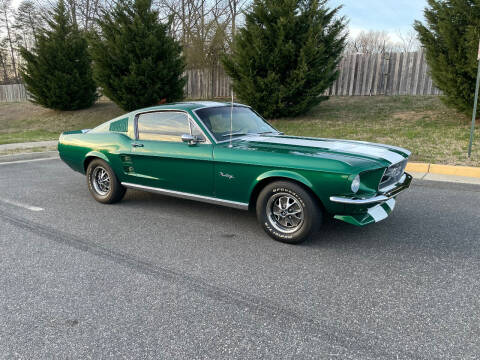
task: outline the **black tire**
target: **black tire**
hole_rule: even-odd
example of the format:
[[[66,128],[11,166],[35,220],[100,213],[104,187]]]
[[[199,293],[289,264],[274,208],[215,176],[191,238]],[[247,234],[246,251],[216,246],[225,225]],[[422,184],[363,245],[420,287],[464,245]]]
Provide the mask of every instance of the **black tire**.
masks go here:
[[[100,159],[94,159],[89,163],[86,174],[88,188],[94,199],[101,203],[110,204],[120,201],[125,196],[126,188],[121,185],[111,167],[104,161]],[[106,181],[100,182],[97,177],[102,174],[102,170],[108,175],[108,187]]]
[[[257,219],[269,236],[278,241],[291,244],[297,244],[302,242],[308,238],[317,231],[322,221],[322,212],[317,203],[310,193],[300,186],[295,183],[287,181],[278,181],[267,185],[262,190],[257,198],[256,207]],[[284,205],[289,208],[282,209]]]

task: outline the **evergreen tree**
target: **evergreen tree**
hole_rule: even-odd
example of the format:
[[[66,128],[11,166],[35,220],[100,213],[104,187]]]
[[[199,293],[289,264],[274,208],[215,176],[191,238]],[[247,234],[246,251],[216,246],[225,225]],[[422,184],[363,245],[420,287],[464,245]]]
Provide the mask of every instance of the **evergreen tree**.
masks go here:
[[[345,44],[345,19],[336,17],[339,7],[331,10],[326,7],[326,0],[255,0],[250,11],[246,13],[245,27],[240,29],[235,39],[232,55],[223,59],[225,69],[233,80],[233,87],[238,98],[252,106],[267,118],[294,116],[305,112],[327,98],[321,94],[336,80],[338,73],[337,67]]]
[[[99,22],[100,32],[94,35],[91,44],[91,51],[94,61],[94,76],[99,85],[103,88],[103,93],[122,108],[128,111],[157,104],[162,101],[172,102],[183,99],[183,89],[185,82],[183,75],[185,65],[180,45],[168,33],[169,25],[160,23],[158,11],[152,10],[152,0],[120,0],[111,13],[104,13],[102,18]]]
[[[48,27],[37,34],[37,45],[30,51],[25,48],[21,48],[21,54],[25,60],[25,64],[22,70],[22,75],[28,91],[32,97],[32,101],[48,108],[60,110],[75,110],[90,107],[97,98],[96,86],[92,76],[91,61],[88,51],[86,38],[71,21],[63,0],[59,1],[47,21]]]
[[[446,104],[464,112],[471,113],[473,108],[477,67],[477,54],[480,36],[480,5],[479,1],[463,0],[428,0],[429,7],[425,9],[424,13],[426,21],[425,25],[418,21],[415,22],[414,27],[418,34],[419,39],[426,50],[426,57],[434,83],[445,94],[442,99]]]

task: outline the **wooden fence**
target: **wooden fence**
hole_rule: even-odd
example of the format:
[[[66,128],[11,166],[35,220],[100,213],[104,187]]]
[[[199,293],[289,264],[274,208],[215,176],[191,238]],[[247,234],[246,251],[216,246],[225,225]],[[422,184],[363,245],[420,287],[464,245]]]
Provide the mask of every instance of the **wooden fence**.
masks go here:
[[[340,73],[338,79],[325,93],[326,95],[339,96],[398,95],[438,95],[442,93],[433,85],[425,58],[425,51],[421,50],[417,52],[374,54],[358,54],[348,55],[343,58],[339,66]],[[210,69],[191,69],[186,71],[187,81],[185,88],[186,99],[229,98],[231,90],[231,81],[221,66],[217,66]],[[11,101],[25,101],[28,95],[21,83],[11,85],[0,85],[0,102]]]
[[[25,101],[28,99],[28,95],[23,84],[12,84],[8,85],[0,85],[0,102],[12,102]]]
[[[339,66],[340,72],[338,79],[326,93],[328,95],[351,96],[362,95],[437,95],[441,94],[440,90],[436,88],[433,84],[425,57],[425,52],[421,50],[417,52],[399,53],[371,54],[358,54],[348,55],[343,58]]]
[[[187,81],[185,88],[185,94],[187,99],[197,99],[220,98],[231,97],[231,80],[225,72],[222,66],[217,66],[210,69],[191,69],[186,71]]]
[[[324,95],[340,96],[397,95],[440,95],[441,91],[434,86],[427,66],[424,50],[417,51],[419,52],[374,54],[358,54],[346,55],[342,60],[339,66],[340,73],[336,82],[326,91]],[[188,81],[186,88],[187,99],[200,99],[230,96],[230,80],[221,66],[212,71],[208,69],[187,71]]]

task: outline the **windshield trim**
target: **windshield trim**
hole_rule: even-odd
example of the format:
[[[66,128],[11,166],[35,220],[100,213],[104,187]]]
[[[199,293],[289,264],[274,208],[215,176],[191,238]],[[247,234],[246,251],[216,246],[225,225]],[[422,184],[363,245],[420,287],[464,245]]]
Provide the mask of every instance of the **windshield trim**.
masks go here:
[[[202,126],[208,133],[214,142],[216,144],[220,144],[230,142],[230,139],[222,140],[217,140],[217,139],[210,130],[205,124],[201,118],[197,113],[197,111],[207,108],[215,108],[230,107],[232,103],[225,103],[225,105],[213,106],[206,106],[192,110],[198,122],[200,122]],[[258,116],[266,123],[275,131],[277,132],[276,136],[282,133],[279,131],[270,124],[261,116],[253,109],[250,106],[242,104],[234,103],[233,104],[234,107],[241,107],[248,108]],[[249,136],[255,135],[259,135],[259,133],[251,133],[232,138],[232,141],[242,139]]]

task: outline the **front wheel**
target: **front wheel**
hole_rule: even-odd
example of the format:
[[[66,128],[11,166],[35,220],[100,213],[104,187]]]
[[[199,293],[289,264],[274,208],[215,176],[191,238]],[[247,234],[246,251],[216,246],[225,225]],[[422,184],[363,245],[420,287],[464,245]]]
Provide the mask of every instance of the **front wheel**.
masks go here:
[[[121,200],[125,194],[126,190],[120,183],[111,167],[104,161],[100,159],[94,159],[88,166],[86,176],[89,190],[94,198],[99,202],[109,204],[117,202]]]
[[[279,181],[267,185],[259,194],[256,205],[257,218],[267,234],[276,240],[287,243],[294,244],[298,244],[305,240],[317,230],[322,221],[321,212],[313,196],[300,186],[292,182],[284,181]]]

